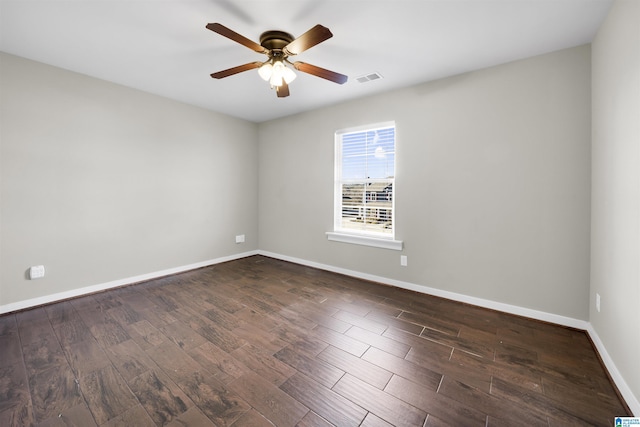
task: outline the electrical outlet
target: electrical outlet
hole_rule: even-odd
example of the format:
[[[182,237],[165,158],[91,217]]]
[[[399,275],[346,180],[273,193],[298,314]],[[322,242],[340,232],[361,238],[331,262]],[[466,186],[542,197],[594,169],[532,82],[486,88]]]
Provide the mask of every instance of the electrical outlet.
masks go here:
[[[596,293],[596,301],[595,299],[596,309],[599,313],[601,309],[601,299],[599,293]]]
[[[401,255],[401,259],[400,262],[401,266],[407,266],[407,256],[405,255]]]
[[[42,265],[37,265],[39,266],[34,266],[30,267],[29,272],[29,278],[32,280],[44,277],[45,275],[45,267]]]
[[[236,235],[235,240],[236,243],[244,243],[245,241],[245,235],[243,234],[241,235]]]

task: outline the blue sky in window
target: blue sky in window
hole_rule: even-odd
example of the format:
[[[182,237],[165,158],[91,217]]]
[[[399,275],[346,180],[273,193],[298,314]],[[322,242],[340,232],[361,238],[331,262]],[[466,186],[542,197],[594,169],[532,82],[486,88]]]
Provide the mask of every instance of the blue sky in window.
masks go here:
[[[342,180],[363,179],[383,179],[395,176],[395,127],[374,130],[349,133],[342,136]]]

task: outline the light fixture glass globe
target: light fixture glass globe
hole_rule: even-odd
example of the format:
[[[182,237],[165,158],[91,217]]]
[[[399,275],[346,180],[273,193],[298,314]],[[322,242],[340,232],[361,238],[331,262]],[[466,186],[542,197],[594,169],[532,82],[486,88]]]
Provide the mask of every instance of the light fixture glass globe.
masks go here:
[[[270,85],[278,87],[283,84],[283,76],[286,68],[282,62],[283,61],[275,61],[272,68],[272,73],[270,79]]]
[[[284,81],[288,84],[290,83],[297,77],[295,73],[289,68],[285,66],[284,69],[283,73],[283,77]]]
[[[258,73],[263,80],[268,81],[269,81],[270,78],[273,72],[273,67],[271,63],[267,62],[266,62],[258,69]]]

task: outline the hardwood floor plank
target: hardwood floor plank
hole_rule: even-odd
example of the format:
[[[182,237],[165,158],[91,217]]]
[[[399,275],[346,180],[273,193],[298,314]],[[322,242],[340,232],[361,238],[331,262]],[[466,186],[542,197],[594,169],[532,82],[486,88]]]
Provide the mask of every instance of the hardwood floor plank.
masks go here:
[[[0,315],[0,336],[2,336],[14,334],[18,334],[18,328],[16,320],[16,316],[12,314],[5,315]]]
[[[178,321],[161,326],[159,329],[166,337],[177,345],[182,349],[187,350],[197,347],[207,342],[207,340],[182,322]]]
[[[321,340],[316,339],[313,331],[305,330],[298,327],[294,324],[281,324],[272,331],[277,336],[289,344],[289,346],[297,351],[305,354],[314,357],[330,345],[329,344]]]
[[[83,377],[96,370],[104,368],[112,364],[103,350],[94,338],[90,338],[68,346],[65,350],[66,356],[69,363],[77,378]]]
[[[453,351],[450,360],[444,360],[429,353],[413,347],[407,355],[406,360],[424,367],[441,374],[451,376],[467,384],[488,392],[491,385],[491,368],[489,364],[493,362],[463,352]]]
[[[211,323],[201,327],[196,331],[205,338],[223,350],[229,353],[241,347],[246,344],[245,340],[234,335],[234,334],[220,326]]]
[[[7,407],[4,409],[0,410],[0,425],[4,426],[19,427],[30,427],[36,424],[35,423],[32,407],[28,401],[21,401],[14,405]]]
[[[404,311],[400,314],[399,319],[415,324],[419,325],[426,329],[439,332],[441,334],[457,337],[460,331],[460,325],[453,322],[444,321],[440,316],[440,318],[424,313],[417,313]]]
[[[75,315],[69,320],[62,321],[53,325],[53,328],[57,337],[61,344],[64,347],[86,340],[94,338],[89,329],[79,315]]]
[[[232,331],[235,335],[256,346],[266,350],[273,354],[288,345],[288,343],[280,338],[274,333],[252,325],[245,324]]]
[[[275,354],[274,357],[294,368],[298,372],[302,373],[328,388],[331,388],[345,373],[345,372],[322,360],[309,357],[304,354],[297,351],[291,347],[286,347]]]
[[[323,302],[328,298],[324,294],[315,290],[310,288],[306,288],[304,287],[292,287],[286,290],[288,293],[310,302],[318,303],[318,304]]]
[[[501,371],[500,367],[494,361],[480,357],[455,349],[449,361],[444,368],[444,372],[446,372],[448,377],[454,378],[468,385],[479,389],[488,393],[490,390],[492,376]],[[517,375],[514,377],[520,379]]]
[[[263,314],[267,315],[271,313],[277,312],[280,308],[275,304],[271,303],[247,294],[245,294],[238,298],[239,302],[248,307]]]
[[[335,426],[312,411],[309,411],[305,416],[295,427],[332,427]]]
[[[427,419],[424,425],[424,427],[448,427],[451,425],[449,421],[444,421],[430,414],[428,414]],[[487,425],[489,425],[488,422]],[[503,426],[506,427],[508,426]]]
[[[271,352],[254,345],[248,344],[230,353],[230,354],[245,365],[253,372],[259,375],[264,379],[276,385],[280,385],[297,371],[290,366],[274,357]]]
[[[548,425],[547,417],[536,413],[532,413],[515,404],[511,405],[505,405],[505,402],[488,393],[446,376],[445,376],[437,393],[448,397],[458,402],[462,405],[472,407],[496,419],[500,419],[506,422],[534,427],[537,426],[543,427]]]
[[[31,393],[34,415],[37,422],[42,421],[57,415],[61,413],[65,410],[83,402],[83,399],[79,389],[79,385],[70,367],[63,364],[43,371],[39,371],[29,378],[29,385]]]
[[[347,373],[333,388],[334,391],[350,400],[365,409],[382,419],[398,427],[403,426],[413,427],[423,425],[427,413],[383,391],[364,382]]]
[[[20,338],[17,333],[12,334],[0,335],[0,347],[2,350],[2,358],[0,358],[0,368],[18,363],[22,363],[22,358],[23,358],[21,346]]]
[[[137,342],[139,346],[145,350],[161,344],[167,341],[166,337],[156,328],[151,323],[146,320],[142,320],[125,326],[124,329],[130,338]]]
[[[158,368],[155,362],[132,340],[128,340],[121,343],[108,347],[105,352],[112,364],[127,382],[138,376],[150,370]]]
[[[372,347],[362,357],[362,359],[382,368],[389,372],[403,377],[417,383],[426,388],[437,391],[442,379],[442,375],[423,366],[417,365],[407,360],[385,352],[376,348]]]
[[[344,301],[346,288],[342,288],[339,290],[332,290],[331,295],[321,304],[336,308],[345,313],[353,315],[362,318],[371,312],[373,308],[377,306],[383,299],[371,295],[361,296],[355,299],[355,300],[347,298],[350,301]],[[375,329],[373,332],[377,332]]]
[[[375,309],[364,317],[367,318],[387,326],[387,328],[393,327],[394,328],[415,335],[420,335],[420,334],[424,328],[423,326],[408,322],[395,316],[391,316],[386,313],[379,312]]]
[[[273,424],[256,411],[252,409],[246,412],[231,425],[231,427],[273,427]],[[301,426],[298,423],[297,427]]]
[[[143,318],[138,311],[133,309],[131,306],[124,301],[121,300],[121,305],[108,309],[107,313],[122,326],[125,327],[129,325],[143,320]]]
[[[35,323],[48,322],[49,320],[46,310],[42,307],[39,307],[28,310],[20,311],[15,314],[16,323],[19,328],[24,328],[30,325]]]
[[[371,413],[368,413],[360,427],[393,427],[393,425],[383,420]]]
[[[23,353],[25,367],[29,376],[34,375],[42,371],[60,366],[68,366],[64,353],[59,343],[56,339],[54,333],[39,341],[33,342],[23,347],[22,351]]]
[[[625,409],[621,404],[619,400],[612,395],[600,394],[596,390],[584,396],[575,396],[572,392],[575,386],[569,383],[564,383],[546,379],[543,382],[544,395],[556,401],[558,406],[563,406],[570,412],[588,414],[590,417],[602,419],[602,412],[605,411],[605,417],[612,413],[624,413]]]
[[[223,383],[226,384],[243,375],[248,371],[247,367],[232,356],[210,342],[206,343],[194,349],[188,350],[188,354],[216,378]]]
[[[242,398],[263,416],[270,421],[276,426],[281,427],[293,427],[306,415],[308,409],[292,397],[271,383],[263,379],[255,373],[250,372],[231,382],[228,387]]]
[[[167,341],[159,345],[145,350],[145,352],[165,373],[170,379],[176,383],[180,383],[180,381],[190,377],[195,373],[203,370],[202,366],[194,360],[179,347],[170,341]]]
[[[89,427],[98,426],[91,412],[84,402],[63,411],[58,415],[38,423],[38,427],[85,427],[83,426]]]
[[[194,406],[194,403],[181,391],[177,385],[170,380],[160,369],[145,372],[129,381],[129,387],[156,424],[164,425]]]
[[[289,308],[282,308],[277,312],[272,315],[282,318],[286,321],[292,325],[296,325],[296,327],[305,330],[310,330],[316,327],[318,324],[302,316],[303,315],[299,312]]]
[[[50,337],[54,335],[54,332],[48,318],[42,319],[41,317],[37,317],[34,321],[30,322],[25,320],[22,324],[18,324],[20,340],[23,347],[33,343],[49,339]]]
[[[161,310],[157,308],[151,308],[149,309],[140,309],[138,312],[142,318],[146,320],[150,323],[155,327],[159,329],[176,321],[177,319],[169,312]]]
[[[244,322],[240,320],[236,317],[234,315],[230,314],[223,310],[222,310],[215,307],[205,311],[201,314],[217,325],[221,326],[229,330],[233,330],[239,328],[243,326]]]
[[[348,312],[348,311],[341,310],[333,315],[336,319],[344,321],[350,324],[378,335],[380,335],[386,330],[388,326],[382,323]],[[367,312],[365,315],[369,313]]]
[[[0,421],[0,425],[31,425],[34,421],[27,379],[27,374],[22,362],[18,361],[16,364],[0,367]]]
[[[55,303],[45,306],[44,307],[51,324],[55,326],[60,323],[77,320],[79,317],[75,309],[69,301],[62,301],[64,302]]]
[[[177,383],[185,393],[208,418],[217,426],[230,426],[251,408],[246,402],[207,372],[204,371],[200,372],[194,372],[186,378],[181,378]]]
[[[275,328],[281,325],[282,322],[278,321],[275,316],[271,314],[265,315],[249,308],[243,306],[243,308],[234,312],[233,315],[247,324],[261,329],[265,331],[271,331]]]
[[[174,419],[165,426],[169,427],[216,427],[216,425],[208,418],[197,408],[193,407],[188,410]]]
[[[366,410],[328,388],[299,373],[293,376],[286,382],[281,387],[287,394],[292,396],[314,412],[334,425],[343,427],[352,426],[359,426],[367,414]]]
[[[361,328],[356,325],[348,330],[345,334],[346,335],[357,340],[399,357],[404,358],[412,347],[410,345],[385,337]]]
[[[405,344],[412,347],[406,357],[410,354],[419,355],[427,359],[442,361],[449,360],[453,351],[453,347],[423,338],[394,327],[389,327],[383,334],[383,336]]]
[[[228,298],[222,295],[215,293],[209,293],[205,299],[206,301],[210,303],[216,307],[225,311],[231,314],[237,315],[239,311],[248,309],[247,307],[233,298]]]
[[[304,304],[295,303],[290,307],[297,310],[303,314],[301,315],[322,327],[336,332],[342,334],[348,330],[352,325],[348,323],[333,317],[336,311],[335,309],[326,310],[326,309],[310,303]]]
[[[129,409],[137,405],[138,402],[118,372],[111,366],[107,366],[101,369],[93,371],[87,375],[79,379],[80,388],[95,419],[98,424],[103,424],[112,418],[120,415]]]
[[[581,413],[575,407],[576,411],[570,410],[568,412],[566,407],[560,407],[556,405],[552,399],[543,395],[515,385],[506,383],[498,379],[495,379],[492,386],[492,395],[508,400],[525,408],[531,413],[541,416],[548,416],[550,424],[559,425],[589,425],[589,414]],[[603,415],[601,419],[591,419],[593,424],[601,424],[610,423],[614,417]]]
[[[449,335],[440,331],[425,328],[420,336],[435,342],[453,347],[460,351],[464,351],[468,353],[492,360],[494,359],[494,348],[484,344],[484,343],[474,341],[473,339],[467,339],[456,336]]]
[[[99,321],[92,324],[89,328],[92,334],[99,343],[105,348],[122,342],[132,338],[114,319],[107,318],[103,321]],[[82,317],[85,322],[87,322],[86,317]]]
[[[383,389],[390,379],[393,374],[385,369],[358,357],[332,346],[330,346],[317,356],[317,358],[326,362],[347,373],[352,375],[361,380],[379,389]]]
[[[315,337],[336,348],[340,349],[357,357],[360,357],[370,346],[367,344],[327,328],[323,326],[317,326],[313,331]]]
[[[386,392],[436,417],[447,421],[450,425],[471,426],[485,426],[486,422],[486,414],[475,408],[469,407],[448,397],[424,387],[402,377],[394,375],[385,389]]]
[[[129,427],[133,426],[140,427],[156,427],[156,425],[142,405],[138,404],[118,416],[113,418],[100,427]]]

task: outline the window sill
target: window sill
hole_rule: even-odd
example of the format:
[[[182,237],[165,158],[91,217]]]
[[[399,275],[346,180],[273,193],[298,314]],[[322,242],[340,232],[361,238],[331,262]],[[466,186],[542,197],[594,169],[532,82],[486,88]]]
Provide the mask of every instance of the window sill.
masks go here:
[[[346,243],[362,245],[393,250],[403,250],[403,241],[380,238],[376,238],[351,234],[347,234],[335,232],[328,232],[326,233],[328,240]]]

